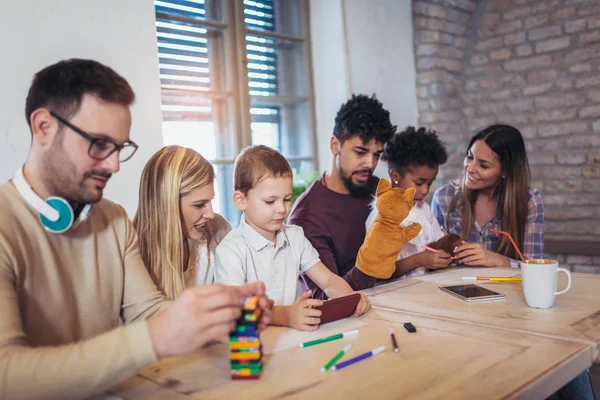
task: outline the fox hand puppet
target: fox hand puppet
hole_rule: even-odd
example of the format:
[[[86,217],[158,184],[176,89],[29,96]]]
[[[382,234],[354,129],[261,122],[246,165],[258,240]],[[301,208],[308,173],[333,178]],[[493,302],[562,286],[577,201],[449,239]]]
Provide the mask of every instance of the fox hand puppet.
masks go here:
[[[399,253],[405,244],[417,236],[421,229],[420,224],[416,223],[412,212],[415,189],[411,188],[405,190],[400,188],[392,188],[390,182],[383,178],[379,182],[376,192],[376,203],[378,214],[368,231],[365,240],[358,253],[356,267],[365,274],[380,279],[389,279],[396,270],[395,262]]]

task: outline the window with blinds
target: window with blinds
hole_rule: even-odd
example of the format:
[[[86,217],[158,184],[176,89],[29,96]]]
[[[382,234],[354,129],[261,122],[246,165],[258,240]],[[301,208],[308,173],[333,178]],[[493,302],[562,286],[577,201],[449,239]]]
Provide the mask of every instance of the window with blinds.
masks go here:
[[[247,45],[246,45],[248,61],[248,75],[250,94],[266,96],[277,94],[277,52],[275,48],[275,40],[267,38],[250,35],[246,36]],[[273,4],[273,0],[257,1],[245,0],[244,5],[245,24],[248,28],[263,31],[275,32],[275,20]]]
[[[162,104],[164,145],[176,144],[195,149],[214,164],[217,172],[215,208],[233,223],[237,223],[237,211],[231,203],[233,161],[240,150],[251,144],[264,144],[277,149],[286,156],[299,176],[312,174],[316,166],[312,90],[307,83],[311,81],[307,64],[309,44],[306,39],[307,25],[307,0],[155,0],[157,41]]]
[[[184,0],[172,1],[155,1],[156,17],[156,24],[160,78],[162,93],[162,102],[163,120],[168,121],[212,121],[210,102],[193,92],[210,90],[211,85],[208,49],[208,29],[202,25],[202,20],[206,19],[205,1],[196,1]]]
[[[276,41],[273,39],[251,35],[246,35],[246,41],[249,95],[254,96],[273,96],[278,94],[277,87],[277,51],[275,47]],[[279,126],[281,122],[279,116],[279,111],[277,107],[255,106],[250,109],[252,120],[252,130],[253,144],[263,144],[280,149]],[[256,1],[244,0],[244,20],[246,27],[259,31],[275,32],[275,16],[273,0]]]

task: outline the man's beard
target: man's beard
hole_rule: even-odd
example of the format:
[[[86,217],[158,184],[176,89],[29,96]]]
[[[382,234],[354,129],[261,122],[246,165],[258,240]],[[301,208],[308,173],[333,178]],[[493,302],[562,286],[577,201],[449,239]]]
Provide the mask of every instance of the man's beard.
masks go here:
[[[348,177],[340,164],[339,169],[341,178],[344,184],[349,191],[352,196],[357,197],[366,197],[372,195],[369,186],[368,188],[369,179],[366,180],[364,184],[362,185],[355,184],[352,179],[353,175],[366,172],[369,174],[369,178],[372,176],[372,171],[366,169],[352,172]]]
[[[112,174],[101,171],[89,171],[83,174],[82,179],[78,182],[76,169],[74,164],[68,159],[62,146],[62,139],[55,142],[43,158],[43,163],[42,178],[52,195],[61,197],[73,204],[91,204],[96,203],[102,199],[102,191],[95,191],[87,190],[85,184],[86,180],[93,175],[103,176],[109,178]]]

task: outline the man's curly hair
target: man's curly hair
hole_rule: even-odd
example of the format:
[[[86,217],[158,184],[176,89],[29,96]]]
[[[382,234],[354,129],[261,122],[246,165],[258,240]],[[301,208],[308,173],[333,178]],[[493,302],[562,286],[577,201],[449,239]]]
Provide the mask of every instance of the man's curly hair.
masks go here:
[[[377,100],[375,94],[371,97],[360,95],[352,95],[351,99],[341,106],[335,118],[335,124],[333,135],[339,139],[341,143],[358,135],[365,144],[374,139],[378,142],[385,143],[392,137],[397,127],[391,124],[389,111],[383,108],[383,104]]]
[[[429,166],[431,168],[435,168],[445,163],[448,158],[444,145],[439,139],[435,131],[427,129],[423,127],[416,129],[412,126],[408,126],[404,131],[397,133],[385,144],[382,160],[387,161],[389,166],[389,170],[395,170],[403,175],[409,167]]]

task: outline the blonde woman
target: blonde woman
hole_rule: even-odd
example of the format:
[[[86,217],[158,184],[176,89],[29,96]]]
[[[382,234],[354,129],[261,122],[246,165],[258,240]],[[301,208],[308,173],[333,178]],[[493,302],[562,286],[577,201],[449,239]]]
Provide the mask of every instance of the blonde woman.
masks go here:
[[[133,223],[138,234],[139,247],[142,258],[154,281],[169,299],[176,299],[186,287],[214,283],[214,250],[221,240],[231,229],[229,223],[221,216],[213,212],[211,202],[214,197],[214,170],[211,164],[194,150],[178,146],[166,146],[153,155],[144,168],[140,182],[139,205]]]

